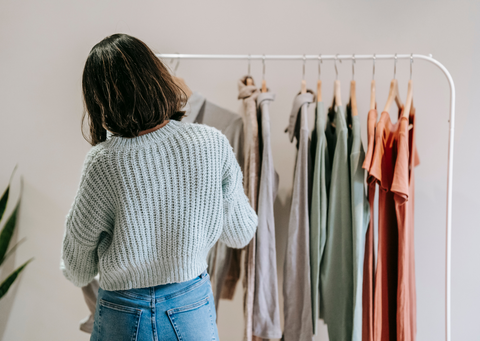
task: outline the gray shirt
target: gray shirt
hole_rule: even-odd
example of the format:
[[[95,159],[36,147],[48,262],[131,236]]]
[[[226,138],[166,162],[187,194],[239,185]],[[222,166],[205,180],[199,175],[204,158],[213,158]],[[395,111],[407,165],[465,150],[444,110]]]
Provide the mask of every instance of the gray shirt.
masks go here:
[[[310,269],[309,238],[309,198],[308,182],[309,172],[308,167],[309,163],[308,138],[309,132],[307,118],[307,110],[308,104],[313,102],[313,96],[310,92],[296,96],[291,113],[288,131],[291,142],[296,136],[298,144],[298,149],[295,167],[291,208],[290,213],[284,269],[284,283],[283,287],[284,301],[284,341],[291,341],[311,341],[313,333],[312,324]]]
[[[282,332],[280,322],[277,276],[275,239],[274,204],[278,189],[279,178],[274,166],[270,141],[270,128],[269,105],[276,97],[272,92],[260,93],[257,100],[259,128],[261,164],[261,169],[259,185],[258,210],[258,222],[255,267],[255,285],[253,315],[253,335],[266,339],[281,339]]]

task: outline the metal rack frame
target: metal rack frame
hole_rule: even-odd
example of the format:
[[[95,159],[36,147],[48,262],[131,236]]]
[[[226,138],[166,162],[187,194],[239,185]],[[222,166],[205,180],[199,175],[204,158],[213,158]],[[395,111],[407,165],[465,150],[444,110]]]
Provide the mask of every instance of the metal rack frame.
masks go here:
[[[454,140],[455,114],[455,87],[454,82],[449,72],[446,67],[430,55],[414,54],[397,54],[359,55],[347,54],[325,55],[233,55],[211,54],[157,54],[156,56],[163,59],[205,59],[228,60],[298,60],[302,61],[311,60],[323,61],[328,60],[386,60],[409,59],[425,60],[437,66],[443,72],[449,82],[450,92],[449,125],[448,159],[447,178],[447,204],[446,227],[446,254],[445,265],[446,269],[445,280],[445,341],[451,341],[451,242],[452,220],[452,204],[453,170]]]

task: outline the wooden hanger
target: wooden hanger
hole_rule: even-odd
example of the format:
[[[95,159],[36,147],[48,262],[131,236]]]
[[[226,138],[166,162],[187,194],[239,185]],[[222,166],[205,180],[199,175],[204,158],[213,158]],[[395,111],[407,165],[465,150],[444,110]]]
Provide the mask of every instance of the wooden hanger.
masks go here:
[[[372,110],[376,109],[376,93],[375,84],[375,80],[372,80],[371,83],[371,88],[370,105],[370,110]]]
[[[317,89],[317,102],[322,102],[321,83],[322,85],[322,83],[320,79],[321,73],[321,68],[320,64],[322,63],[321,55],[318,56],[319,61],[318,66],[318,72]]]
[[[334,83],[334,94],[335,104],[336,106],[340,106],[342,105],[341,96],[341,85],[339,80],[338,79],[338,71],[337,67],[338,53],[335,58],[335,63],[336,79]]]
[[[336,106],[340,106],[342,105],[341,98],[341,87],[340,82],[339,80],[335,80],[334,85],[334,92],[335,104]]]
[[[173,79],[176,84],[183,90],[187,97],[187,100],[192,95],[192,91],[188,86],[183,78],[174,76],[172,76]]]
[[[307,92],[306,89],[306,82],[307,81],[303,80],[301,82],[301,94],[305,94]]]
[[[248,71],[246,81],[246,85],[249,86],[254,85],[253,80],[253,78],[249,75],[251,75],[250,70],[251,72],[251,57],[249,54],[248,63]]]
[[[413,81],[410,79],[408,83],[407,97],[406,100],[402,115],[402,117],[409,118],[409,115],[411,110],[413,99]]]
[[[373,72],[371,84],[371,88],[370,105],[370,110],[372,110],[376,109],[376,95],[375,78],[374,80],[375,74],[375,55],[374,53],[373,60]]]
[[[192,91],[191,90],[188,86],[183,78],[175,76],[178,69],[180,61],[180,59],[178,56],[177,61],[177,62],[173,70],[173,74],[172,77],[177,86],[178,86],[183,90],[187,97],[187,100],[192,95]],[[171,63],[173,62],[173,59],[172,58]]]
[[[261,92],[264,93],[268,92],[267,91],[267,89],[265,77],[265,55],[263,55],[263,61],[262,59],[263,65],[262,82]]]
[[[403,106],[402,102],[400,98],[398,86],[398,83],[396,79],[396,67],[397,57],[395,53],[394,75],[394,79],[391,81],[389,93],[387,100],[387,102],[385,106],[384,111],[389,112],[390,110],[391,105],[395,99],[396,105],[397,103],[398,108],[402,108]]]
[[[356,83],[353,79],[350,84],[350,100],[352,116],[358,116],[357,102],[356,97]]]
[[[301,94],[305,94],[307,92],[306,88],[305,73],[306,56],[304,54],[303,56],[303,72],[301,84]]]
[[[317,102],[322,102],[321,83],[322,84],[321,80],[318,80],[317,83]]]
[[[352,117],[354,116],[358,116],[357,102],[356,95],[356,83],[354,79],[354,69],[355,59],[355,55],[352,55],[352,79],[350,83],[350,100]]]
[[[398,87],[396,78],[391,81],[389,93],[387,100],[387,102],[385,106],[384,111],[389,112],[391,106],[394,101],[398,90],[397,89]]]
[[[412,107],[413,97],[413,87],[412,74],[413,54],[412,54],[410,58],[410,79],[408,83],[407,96],[405,105],[403,110],[402,117],[409,119],[410,112]]]
[[[398,108],[402,108],[404,106],[402,102],[400,97],[398,84],[396,80],[395,79],[396,83],[395,97],[395,101],[396,103]]]

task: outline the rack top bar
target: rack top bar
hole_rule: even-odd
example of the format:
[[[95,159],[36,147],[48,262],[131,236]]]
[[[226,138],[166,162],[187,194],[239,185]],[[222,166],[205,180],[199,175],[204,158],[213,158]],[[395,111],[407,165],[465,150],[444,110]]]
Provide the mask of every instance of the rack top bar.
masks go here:
[[[415,59],[432,59],[432,55],[412,54],[380,54],[376,55],[370,54],[366,55],[362,54],[355,55],[351,54],[325,55],[264,55],[254,54],[250,55],[246,54],[239,55],[227,54],[178,54],[176,53],[172,54],[156,54],[157,58],[172,59],[221,59],[244,60],[300,60],[336,60],[367,60],[380,59],[395,59],[395,55],[399,59],[409,59],[412,57]]]

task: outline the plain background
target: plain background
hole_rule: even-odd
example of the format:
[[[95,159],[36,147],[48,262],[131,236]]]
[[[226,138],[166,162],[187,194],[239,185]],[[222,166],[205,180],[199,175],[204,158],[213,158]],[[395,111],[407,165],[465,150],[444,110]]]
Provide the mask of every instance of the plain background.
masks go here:
[[[20,165],[12,183],[12,198],[9,213],[19,193],[21,175],[25,181],[16,240],[27,238],[9,260],[0,275],[1,280],[15,267],[34,255],[34,260],[0,303],[0,339],[9,340],[88,340],[89,336],[78,330],[78,321],[88,314],[81,292],[63,277],[59,270],[60,254],[65,218],[75,195],[84,158],[90,147],[80,134],[80,120],[82,112],[81,76],[85,60],[91,48],[105,36],[118,32],[127,33],[143,40],[156,52],[262,54],[409,53],[432,54],[450,70],[457,87],[457,109],[454,180],[452,278],[452,324],[454,340],[478,340],[478,322],[480,301],[479,246],[480,235],[478,170],[480,166],[478,129],[480,118],[478,111],[480,46],[479,41],[480,7],[478,1],[348,1],[342,0],[332,1],[176,1],[15,1],[1,0],[0,6],[0,192],[5,188],[15,164]],[[414,100],[417,111],[417,139],[421,164],[416,170],[416,191],[415,240],[418,309],[418,340],[442,340],[444,336],[444,264],[447,148],[449,89],[445,76],[431,64],[418,60],[413,64]],[[288,220],[295,148],[283,131],[287,124],[293,98],[300,88],[302,62],[266,61],[266,83],[277,96],[271,107],[271,126],[274,162],[280,176],[280,191],[276,202],[278,265],[281,290],[286,224]],[[181,61],[177,74],[213,102],[235,111],[239,109],[236,81],[247,72],[247,61],[200,61]],[[219,330],[222,340],[241,340],[243,331],[241,293],[239,286],[234,302],[220,302]],[[360,116],[365,139],[372,61],[358,61],[355,70]],[[376,72],[378,106],[383,109],[393,73],[393,61],[377,61]],[[332,61],[322,63],[323,97],[331,102],[335,73]],[[352,76],[351,63],[346,61],[338,65],[344,101],[348,99],[348,84]],[[409,70],[409,61],[398,61],[397,74],[401,95],[405,99]],[[317,61],[308,61],[306,67],[307,86],[315,90],[318,71]],[[256,84],[261,84],[261,62],[255,60],[251,65]],[[316,340],[328,340],[321,322],[321,328]],[[313,121],[313,105],[310,109],[310,125]]]

